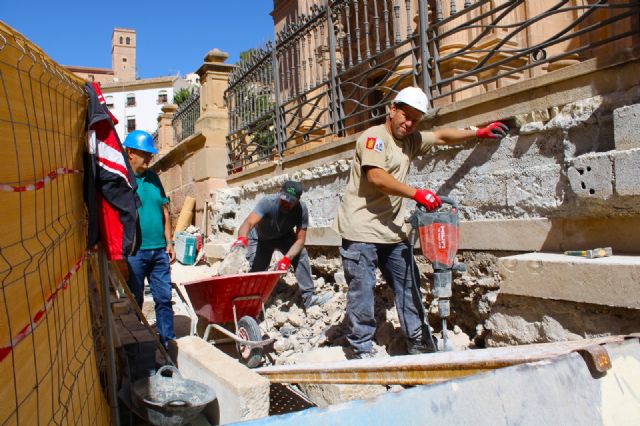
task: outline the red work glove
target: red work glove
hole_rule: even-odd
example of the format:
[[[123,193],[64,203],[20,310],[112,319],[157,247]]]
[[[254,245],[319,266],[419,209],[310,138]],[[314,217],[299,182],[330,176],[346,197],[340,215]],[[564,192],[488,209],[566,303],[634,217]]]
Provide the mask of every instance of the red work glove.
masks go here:
[[[500,122],[493,122],[486,127],[480,128],[476,131],[476,135],[478,138],[501,139],[506,136],[509,129],[506,125]]]
[[[425,189],[416,189],[416,193],[413,197],[413,200],[426,207],[430,211],[435,209],[442,205],[442,202],[436,194],[429,190]]]
[[[288,269],[289,267],[291,262],[289,258],[285,256],[277,263],[276,270],[283,271],[289,270]]]
[[[247,248],[248,246],[248,238],[246,237],[238,237],[238,239],[232,244],[231,249],[232,250],[242,247]]]

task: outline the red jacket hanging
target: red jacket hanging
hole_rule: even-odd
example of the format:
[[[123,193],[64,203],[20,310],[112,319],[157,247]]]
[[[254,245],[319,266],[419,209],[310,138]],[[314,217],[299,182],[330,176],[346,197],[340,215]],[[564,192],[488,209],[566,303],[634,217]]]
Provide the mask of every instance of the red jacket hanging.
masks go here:
[[[119,260],[133,253],[139,245],[138,208],[141,202],[136,194],[137,187],[135,177],[114,127],[117,121],[107,107],[100,89],[96,83],[87,83],[85,87],[89,96],[87,115],[87,147],[84,158],[85,164],[84,194],[88,212],[88,247],[92,247],[101,240],[109,260]]]

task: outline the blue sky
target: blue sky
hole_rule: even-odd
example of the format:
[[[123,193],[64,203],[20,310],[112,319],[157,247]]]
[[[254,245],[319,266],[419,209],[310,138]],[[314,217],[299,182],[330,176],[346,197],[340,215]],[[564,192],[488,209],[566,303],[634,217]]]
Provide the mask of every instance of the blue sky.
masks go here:
[[[140,78],[145,78],[194,72],[202,63],[205,54],[214,47],[229,53],[228,63],[236,63],[240,52],[260,45],[273,37],[273,20],[269,14],[273,8],[273,0],[154,0],[87,1],[67,0],[50,1],[36,0],[0,0],[0,20],[12,27],[43,49],[49,56],[60,64],[111,68],[111,36],[114,26],[135,29],[137,33],[137,73]]]

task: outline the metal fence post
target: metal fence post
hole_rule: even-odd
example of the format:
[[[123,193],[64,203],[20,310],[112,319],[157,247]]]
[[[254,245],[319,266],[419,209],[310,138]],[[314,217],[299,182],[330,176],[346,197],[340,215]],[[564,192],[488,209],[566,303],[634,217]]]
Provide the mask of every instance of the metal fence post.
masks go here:
[[[285,147],[283,146],[286,136],[282,127],[282,120],[280,108],[280,94],[277,53],[277,45],[275,39],[274,41],[272,52],[272,66],[274,79],[274,96],[275,100],[274,107],[274,141],[279,155],[282,155]]]
[[[118,398],[117,385],[117,373],[116,364],[115,345],[113,335],[113,324],[110,299],[109,270],[109,264],[102,243],[98,245],[98,263],[100,283],[103,298],[102,301],[102,310],[104,325],[103,329],[107,354],[107,368],[108,378],[107,382],[109,403],[111,410],[111,424],[115,426],[120,426],[120,419]]]
[[[428,9],[427,0],[419,0],[419,35],[420,51],[421,73],[421,85],[423,90],[426,94],[429,102],[429,106],[433,106],[433,99],[430,87],[431,85],[431,80],[428,66],[430,59],[430,55],[428,47],[428,37],[427,33],[428,23],[427,19],[428,13]]]
[[[338,97],[338,87],[339,85],[336,61],[336,43],[331,9],[329,0],[325,1],[327,18],[328,41],[330,57],[330,77],[329,82],[331,94],[330,100],[331,122],[331,128],[334,135],[338,136],[342,136],[342,118],[340,100]]]

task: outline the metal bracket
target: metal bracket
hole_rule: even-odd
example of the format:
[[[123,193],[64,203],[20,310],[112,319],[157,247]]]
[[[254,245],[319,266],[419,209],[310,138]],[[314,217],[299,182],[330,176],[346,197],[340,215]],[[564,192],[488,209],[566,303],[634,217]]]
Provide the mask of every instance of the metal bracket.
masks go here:
[[[607,370],[611,369],[612,365],[611,360],[607,351],[602,345],[591,345],[576,350],[574,351],[581,355],[594,378],[599,378],[604,376]]]

